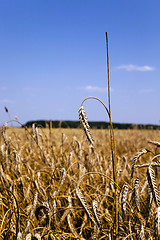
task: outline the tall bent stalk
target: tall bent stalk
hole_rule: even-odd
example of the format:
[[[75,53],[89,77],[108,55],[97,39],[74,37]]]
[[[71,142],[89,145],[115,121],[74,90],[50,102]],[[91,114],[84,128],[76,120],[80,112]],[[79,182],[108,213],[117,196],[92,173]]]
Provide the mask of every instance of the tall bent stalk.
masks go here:
[[[109,69],[109,62],[108,43],[108,38],[107,33],[106,31],[106,35],[107,53],[107,65],[108,83],[108,99],[109,109],[107,108],[103,102],[99,99],[95,97],[88,97],[84,99],[79,110],[79,118],[83,126],[84,130],[84,131],[92,147],[93,147],[94,143],[90,130],[90,126],[89,126],[85,111],[84,112],[83,104],[86,100],[90,99],[94,99],[99,101],[105,108],[109,117],[110,125],[110,137],[111,151],[112,161],[113,171],[114,189],[114,205],[113,212],[114,216],[113,233],[114,239],[116,239],[116,237],[118,234],[118,192],[117,185],[118,187],[117,172],[117,164],[116,149],[115,144],[114,131],[111,116],[110,89]]]
[[[115,142],[113,126],[111,118],[111,109],[110,92],[110,87],[109,70],[109,59],[108,42],[108,36],[106,31],[106,35],[107,53],[107,65],[108,83],[108,95],[109,113],[110,127],[110,131],[111,149],[112,160],[113,170],[114,187],[115,191],[115,204],[114,202],[115,210],[115,215],[114,226],[115,240],[118,232],[118,200],[117,183],[117,162],[116,151]]]

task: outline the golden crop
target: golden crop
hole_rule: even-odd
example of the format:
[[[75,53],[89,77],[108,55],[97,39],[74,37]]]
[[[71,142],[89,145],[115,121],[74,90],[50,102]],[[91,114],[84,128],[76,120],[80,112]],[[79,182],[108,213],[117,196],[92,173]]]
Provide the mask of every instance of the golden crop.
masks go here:
[[[110,140],[109,130],[91,130],[94,141],[94,148],[88,142],[82,130],[74,129],[44,129],[38,128],[33,125],[32,129],[8,129],[4,126],[1,130],[0,141],[0,168],[1,172],[0,177],[0,239],[36,240],[43,239],[113,239],[114,234],[113,229],[115,209],[114,201],[115,193],[114,182],[112,176],[112,168]],[[159,167],[159,131],[149,130],[114,130],[117,159],[117,178],[118,184],[117,188],[118,200],[118,234],[115,239],[159,239],[160,218],[158,173]]]

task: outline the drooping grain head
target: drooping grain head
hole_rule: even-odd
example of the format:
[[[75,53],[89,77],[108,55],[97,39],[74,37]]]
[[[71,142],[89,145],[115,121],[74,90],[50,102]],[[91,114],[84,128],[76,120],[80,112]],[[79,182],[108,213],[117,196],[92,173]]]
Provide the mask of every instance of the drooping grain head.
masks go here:
[[[83,126],[85,134],[86,134],[87,138],[92,146],[93,144],[94,146],[94,142],[93,139],[91,135],[90,128],[87,117],[86,118],[86,114],[82,105],[79,109],[79,119]]]

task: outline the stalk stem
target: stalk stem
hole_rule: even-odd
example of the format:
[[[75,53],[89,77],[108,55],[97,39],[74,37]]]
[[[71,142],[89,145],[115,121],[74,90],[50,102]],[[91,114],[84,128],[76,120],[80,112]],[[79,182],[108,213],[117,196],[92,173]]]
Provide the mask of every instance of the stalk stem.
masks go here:
[[[111,108],[110,91],[110,87],[109,70],[109,59],[108,42],[108,36],[106,31],[106,36],[107,54],[107,66],[108,84],[108,95],[109,111],[110,127],[110,131],[111,149],[112,162],[113,168],[113,177],[115,184],[114,183],[115,194],[114,198],[115,200],[114,204],[115,212],[114,224],[113,229],[114,234],[114,238],[115,240],[118,233],[118,199],[117,182],[117,162],[116,151],[115,142],[113,126],[111,116]]]

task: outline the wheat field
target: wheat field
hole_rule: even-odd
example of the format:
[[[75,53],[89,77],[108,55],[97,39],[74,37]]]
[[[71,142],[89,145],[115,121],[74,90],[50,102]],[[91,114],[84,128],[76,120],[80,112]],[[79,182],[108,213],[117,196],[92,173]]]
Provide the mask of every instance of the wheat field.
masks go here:
[[[19,129],[2,127],[0,138],[0,172],[0,239],[34,240],[45,239],[49,240],[58,239],[154,239],[160,239],[160,216],[159,193],[159,151],[160,144],[159,140],[160,132],[157,130],[114,130],[117,160],[117,178],[118,220],[117,233],[114,232],[115,218],[115,184],[113,179],[109,130],[91,130],[92,136],[94,140],[94,147],[89,143],[83,130],[79,129],[44,129],[37,127],[33,124],[31,129],[23,128]]]

